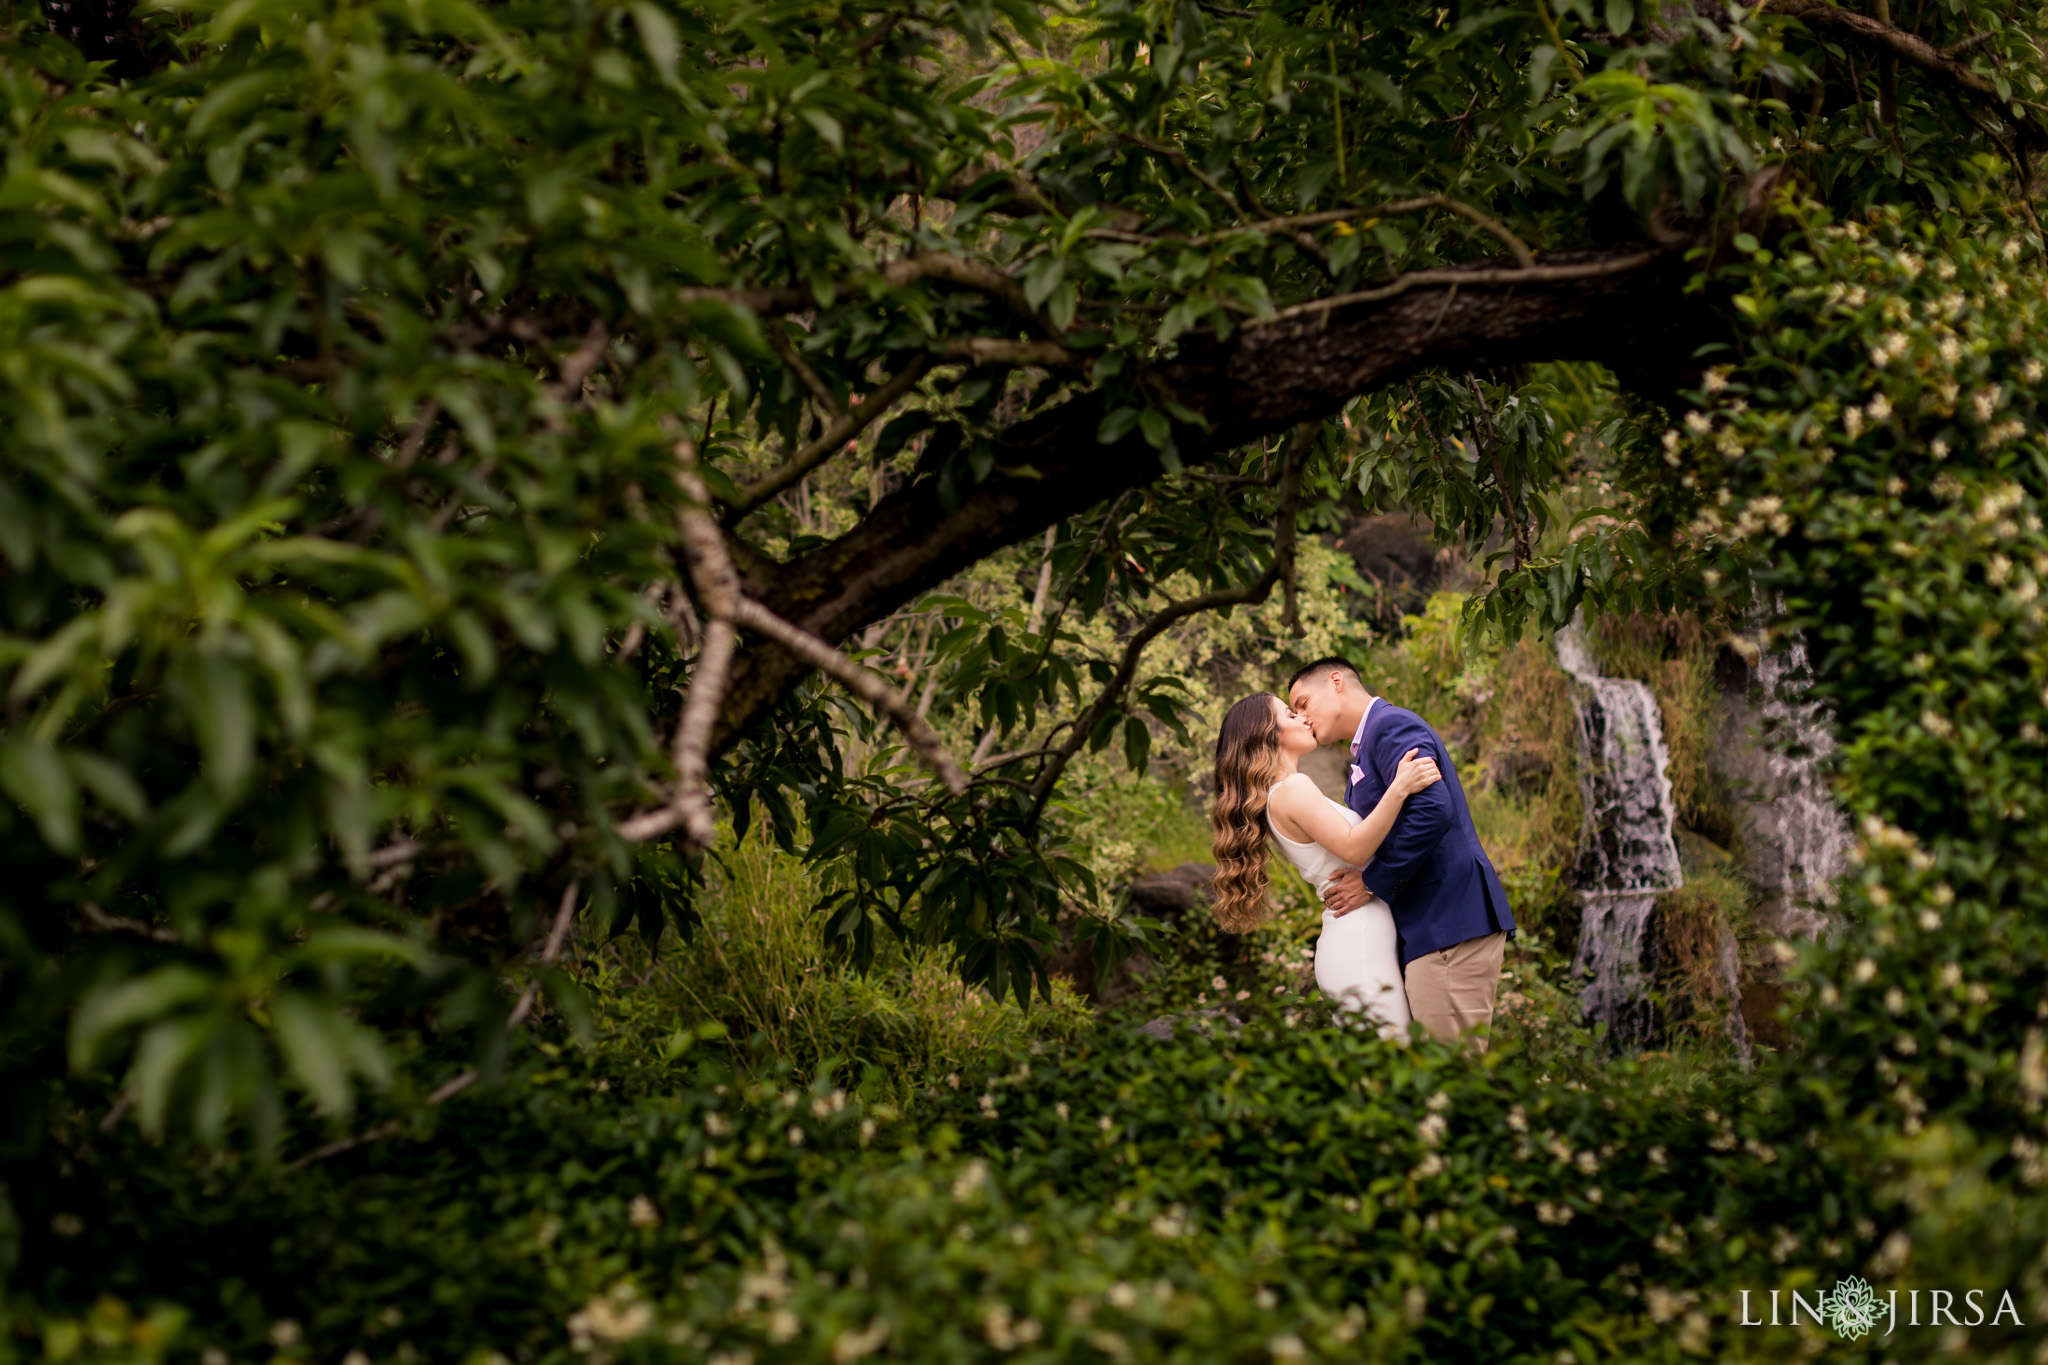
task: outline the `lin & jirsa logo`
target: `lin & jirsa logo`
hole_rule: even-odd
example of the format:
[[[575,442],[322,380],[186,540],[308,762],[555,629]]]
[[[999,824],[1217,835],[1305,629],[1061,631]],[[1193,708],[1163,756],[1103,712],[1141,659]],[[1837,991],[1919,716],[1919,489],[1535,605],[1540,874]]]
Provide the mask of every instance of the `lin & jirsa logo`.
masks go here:
[[[1855,1342],[1882,1324],[1887,1337],[1899,1324],[1900,1290],[1878,1291],[1859,1276],[1839,1278],[1832,1290],[1817,1290],[1810,1299],[1802,1290],[1769,1290],[1769,1317],[1758,1316],[1762,1305],[1752,1306],[1752,1290],[1741,1290],[1738,1323],[1742,1327],[1800,1326],[1803,1314],[1815,1324],[1829,1326],[1844,1339]],[[2024,1325],[2010,1291],[2003,1291],[1988,1318],[1986,1311],[1987,1290],[1914,1290],[1906,1291],[1907,1326],[1953,1326]],[[1780,1317],[1789,1298],[1789,1321]],[[1927,1317],[1922,1320],[1924,1294]]]

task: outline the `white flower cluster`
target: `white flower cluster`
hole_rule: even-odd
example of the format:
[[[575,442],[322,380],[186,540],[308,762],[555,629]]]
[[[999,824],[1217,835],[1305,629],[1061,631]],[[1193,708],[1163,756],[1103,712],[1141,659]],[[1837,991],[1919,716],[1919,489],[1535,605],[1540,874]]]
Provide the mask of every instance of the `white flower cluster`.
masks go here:
[[[1758,535],[1766,530],[1777,536],[1785,536],[1790,532],[1792,524],[1790,516],[1784,509],[1782,499],[1774,495],[1765,495],[1753,499],[1741,509],[1731,531],[1738,538],[1747,539]]]
[[[951,1196],[957,1202],[965,1202],[973,1198],[987,1185],[989,1173],[987,1161],[977,1158],[967,1162],[951,1186]]]
[[[1880,368],[1886,367],[1891,361],[1903,357],[1908,347],[1908,338],[1901,332],[1894,330],[1885,334],[1870,346],[1872,363]]]
[[[2040,1185],[2048,1176],[2048,1166],[2044,1166],[2043,1155],[2041,1146],[2022,1135],[2014,1135],[2009,1152],[2019,1164],[2021,1181],[2030,1187]]]
[[[1014,1350],[1020,1347],[1035,1344],[1043,1334],[1042,1326],[1034,1319],[1028,1317],[1017,1319],[1008,1304],[992,1303],[983,1308],[982,1320],[984,1333],[991,1346],[999,1350]]]
[[[1154,1235],[1163,1239],[1177,1239],[1188,1232],[1187,1211],[1184,1206],[1176,1204],[1150,1220],[1149,1227]]]
[[[875,1317],[865,1329],[845,1328],[835,1338],[832,1349],[833,1365],[846,1365],[879,1351],[886,1342],[890,1332],[889,1321]]]
[[[1696,1294],[1690,1291],[1675,1291],[1659,1286],[1651,1286],[1645,1292],[1645,1302],[1653,1321],[1661,1324],[1673,1321],[1684,1315],[1697,1299]]]
[[[654,1324],[653,1309],[640,1298],[637,1288],[629,1282],[622,1282],[606,1293],[593,1297],[567,1321],[572,1347],[580,1353],[589,1353],[600,1345],[627,1341],[644,1335]]]
[[[1893,1093],[1893,1099],[1904,1115],[1901,1125],[1902,1130],[1909,1136],[1920,1131],[1922,1117],[1926,1111],[1925,1103],[1917,1094],[1909,1083],[1901,1081]]]

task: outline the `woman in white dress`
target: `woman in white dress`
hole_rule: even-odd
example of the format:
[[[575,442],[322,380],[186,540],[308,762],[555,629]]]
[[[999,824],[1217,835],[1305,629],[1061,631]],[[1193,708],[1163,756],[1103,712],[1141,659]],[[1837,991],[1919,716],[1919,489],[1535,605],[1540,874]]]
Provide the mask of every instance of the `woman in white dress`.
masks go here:
[[[1242,934],[1266,918],[1268,837],[1319,893],[1336,872],[1365,866],[1383,843],[1408,795],[1442,779],[1434,760],[1409,750],[1380,803],[1364,820],[1341,803],[1325,797],[1297,763],[1318,744],[1310,727],[1278,697],[1262,692],[1239,702],[1226,714],[1217,743],[1212,821],[1217,869],[1213,909],[1220,928]],[[1315,959],[1318,988],[1348,1009],[1370,1012],[1384,1036],[1404,1036],[1411,1018],[1400,971],[1395,927],[1388,903],[1377,896],[1360,909],[1341,915],[1324,910]]]

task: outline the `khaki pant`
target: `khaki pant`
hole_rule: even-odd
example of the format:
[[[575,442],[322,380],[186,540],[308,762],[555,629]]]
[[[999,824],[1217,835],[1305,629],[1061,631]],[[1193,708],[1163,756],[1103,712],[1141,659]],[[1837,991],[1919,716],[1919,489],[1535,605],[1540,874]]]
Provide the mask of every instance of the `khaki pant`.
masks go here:
[[[1505,932],[1497,932],[1423,954],[1407,964],[1404,974],[1410,1012],[1435,1037],[1449,1040],[1492,1021],[1499,978],[1504,958]],[[1479,1051],[1486,1050],[1487,1040],[1483,1037],[1471,1040]]]

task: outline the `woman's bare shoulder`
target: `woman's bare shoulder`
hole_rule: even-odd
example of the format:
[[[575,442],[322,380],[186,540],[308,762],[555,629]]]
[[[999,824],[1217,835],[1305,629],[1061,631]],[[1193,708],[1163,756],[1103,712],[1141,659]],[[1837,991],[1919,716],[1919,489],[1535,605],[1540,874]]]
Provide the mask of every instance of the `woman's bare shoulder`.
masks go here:
[[[1318,803],[1326,800],[1321,790],[1307,774],[1297,772],[1284,779],[1274,787],[1270,803],[1284,810],[1299,809],[1304,803]]]

